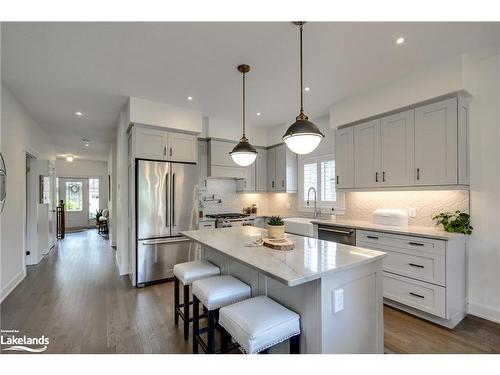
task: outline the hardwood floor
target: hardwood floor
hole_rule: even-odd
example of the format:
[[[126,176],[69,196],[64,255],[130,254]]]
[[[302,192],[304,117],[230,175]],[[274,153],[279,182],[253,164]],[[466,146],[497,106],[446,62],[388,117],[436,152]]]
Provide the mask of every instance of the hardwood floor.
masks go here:
[[[83,232],[67,234],[66,238],[37,266],[28,267],[27,278],[0,304],[2,329],[17,329],[21,335],[37,337],[43,334],[51,340],[46,353],[191,353],[190,343],[183,340],[182,325],[175,326],[173,322],[173,283],[165,283],[139,289],[131,287],[128,277],[119,276],[113,250],[105,239],[97,235],[96,229]],[[469,316],[453,332],[385,306],[384,312],[385,324],[385,345],[388,352],[403,353],[500,353],[500,325]]]

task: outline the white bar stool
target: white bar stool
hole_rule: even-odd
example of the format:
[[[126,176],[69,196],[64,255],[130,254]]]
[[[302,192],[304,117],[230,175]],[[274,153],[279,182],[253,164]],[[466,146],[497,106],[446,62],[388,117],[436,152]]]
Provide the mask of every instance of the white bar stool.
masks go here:
[[[300,316],[296,313],[288,309],[266,296],[259,296],[221,308],[219,314],[219,325],[243,348],[245,352],[250,354],[261,353],[267,353],[267,349],[280,343],[290,339],[290,354],[300,354]],[[228,342],[227,337],[223,342]]]
[[[220,271],[219,267],[205,261],[193,261],[174,265],[173,274],[174,272],[174,314],[175,324],[177,325],[179,321],[179,316],[183,319],[184,325],[184,339],[188,341],[189,335],[189,322],[193,320],[189,316],[189,307],[192,302],[190,302],[189,293],[189,286],[196,280],[202,279],[219,275]],[[179,282],[183,283],[183,304],[179,304]]]
[[[201,346],[204,352],[212,354],[216,353],[215,334],[217,324],[219,308],[250,298],[251,294],[251,290],[250,286],[232,276],[226,275],[224,276],[218,276],[194,281],[192,289],[193,297],[193,354],[198,353],[198,346]],[[199,326],[199,306],[200,302],[207,311],[207,327],[202,330]],[[201,339],[201,334],[207,332],[207,344]],[[222,347],[227,347],[227,343],[223,340]]]

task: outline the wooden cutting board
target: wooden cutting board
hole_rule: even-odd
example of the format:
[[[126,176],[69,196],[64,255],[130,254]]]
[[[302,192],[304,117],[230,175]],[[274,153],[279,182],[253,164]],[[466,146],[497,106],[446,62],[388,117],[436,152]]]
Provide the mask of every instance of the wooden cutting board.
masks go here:
[[[286,251],[295,249],[294,248],[294,244],[291,240],[287,238],[279,239],[263,238],[263,245],[269,248],[276,250],[281,250]]]

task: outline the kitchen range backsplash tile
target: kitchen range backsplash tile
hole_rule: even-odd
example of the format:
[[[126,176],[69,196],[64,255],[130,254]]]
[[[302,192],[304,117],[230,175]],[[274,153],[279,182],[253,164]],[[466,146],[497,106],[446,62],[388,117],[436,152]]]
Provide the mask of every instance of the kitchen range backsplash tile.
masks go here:
[[[200,192],[200,200],[203,206],[203,210],[205,214],[212,214],[233,212],[240,213],[244,207],[250,206],[257,203],[258,213],[262,212],[282,215],[286,215],[295,212],[295,208],[297,204],[297,194],[273,193],[236,193],[236,181],[228,179],[208,179],[206,190]],[[213,194],[215,197],[215,201],[204,201],[204,197],[210,200]],[[221,203],[217,203],[220,198]]]
[[[433,226],[432,216],[443,211],[451,211],[460,210],[465,212],[469,212],[469,192],[464,190],[454,190],[444,191],[397,191],[375,192],[354,192],[346,193],[345,200],[346,212],[341,218],[359,220],[366,220],[371,221],[373,211],[378,208],[394,208],[401,209],[408,213],[409,208],[416,208],[416,218],[409,217],[409,225]]]

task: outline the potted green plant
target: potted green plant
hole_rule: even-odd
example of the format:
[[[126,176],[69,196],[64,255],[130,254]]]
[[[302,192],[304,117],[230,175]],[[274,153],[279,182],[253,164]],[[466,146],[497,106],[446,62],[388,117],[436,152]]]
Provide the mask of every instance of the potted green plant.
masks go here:
[[[99,220],[99,219],[102,215],[103,213],[103,209],[97,209],[94,215],[93,216],[93,217],[96,221],[96,226],[98,226]]]
[[[267,225],[268,233],[268,237],[274,239],[284,239],[285,227],[283,219],[279,216],[271,216],[268,220]]]
[[[457,210],[455,213],[446,212],[436,215],[432,218],[436,223],[438,225],[443,225],[444,230],[448,232],[459,233],[467,234],[468,235],[472,234],[473,228],[470,224],[470,215],[466,213]]]

